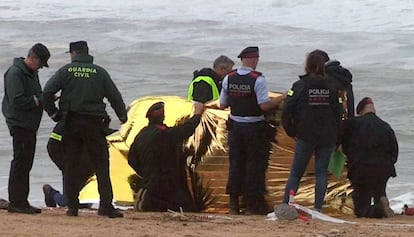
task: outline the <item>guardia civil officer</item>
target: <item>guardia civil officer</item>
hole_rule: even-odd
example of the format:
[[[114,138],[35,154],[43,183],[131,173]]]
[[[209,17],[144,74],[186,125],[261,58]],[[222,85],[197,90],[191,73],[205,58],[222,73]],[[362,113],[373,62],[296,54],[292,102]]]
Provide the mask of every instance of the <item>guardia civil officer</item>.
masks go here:
[[[107,114],[105,110],[106,105],[103,101],[104,97],[107,98],[119,119],[123,123],[127,121],[127,115],[125,105],[120,93],[105,69],[93,63],[93,58],[89,53],[88,43],[84,41],[70,42],[70,54],[72,62],[59,69],[48,81],[44,89],[44,109],[54,121],[59,121],[62,117],[66,118],[64,133],[65,164],[64,173],[65,180],[64,185],[68,200],[68,209],[65,215],[72,216],[77,216],[79,203],[79,167],[84,162],[81,158],[82,148],[85,143],[96,173],[98,184],[98,189],[100,196],[100,205],[98,211],[98,215],[104,215],[112,218],[119,217],[123,217],[123,214],[114,208],[112,204],[113,194],[111,182],[109,174],[109,158],[107,142],[104,133],[103,120]],[[54,95],[61,90],[61,95],[59,103],[59,111],[53,101]]]
[[[268,207],[264,197],[266,191],[265,178],[265,174],[267,169],[270,143],[266,134],[266,124],[264,116],[265,111],[276,109],[283,100],[285,96],[281,96],[273,99],[269,99],[267,85],[264,77],[261,72],[255,71],[257,65],[259,60],[259,47],[246,47],[238,56],[241,60],[242,66],[228,74],[224,79],[222,85],[222,90],[220,96],[220,108],[230,107],[231,112],[228,122],[229,165],[229,176],[226,191],[230,196],[230,214],[240,214],[239,201],[239,195],[243,195],[246,203],[246,214],[266,214],[268,211]]]
[[[44,67],[48,67],[48,60],[51,54],[45,45],[38,43],[31,47],[26,58],[21,57],[14,59],[13,64],[9,68],[4,75],[4,97],[2,103],[2,112],[4,116],[11,135],[13,138],[13,158],[10,166],[9,181],[8,185],[9,201],[8,212],[29,214],[40,213],[41,209],[30,206],[28,201],[29,189],[29,178],[34,158],[36,143],[36,136],[40,123],[43,111],[41,100],[41,96],[42,90],[39,81],[38,70]]]
[[[305,70],[305,75],[301,75],[289,91],[284,106],[282,117],[282,125],[289,136],[296,138],[295,151],[289,177],[285,189],[283,202],[288,204],[290,190],[296,192],[311,156],[315,153],[315,176],[316,176],[314,208],[319,211],[322,209],[327,186],[328,166],[331,155],[340,139],[342,107],[341,101],[338,96],[337,89],[332,87],[325,74],[325,60],[317,51],[313,51],[306,57]]]

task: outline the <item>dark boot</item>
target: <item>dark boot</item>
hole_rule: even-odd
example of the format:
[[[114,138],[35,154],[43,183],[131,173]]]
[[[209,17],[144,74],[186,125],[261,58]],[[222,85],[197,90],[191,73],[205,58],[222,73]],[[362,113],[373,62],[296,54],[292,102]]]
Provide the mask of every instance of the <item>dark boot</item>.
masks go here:
[[[255,196],[247,196],[245,197],[246,205],[246,210],[245,214],[248,215],[265,215],[269,212],[269,208],[265,199],[263,196],[257,196],[259,195]]]
[[[385,215],[383,206],[379,202],[371,206],[368,212],[368,216],[366,217],[373,218],[383,218]]]
[[[99,209],[98,210],[98,215],[110,217],[108,218],[121,218],[123,217],[123,213],[116,209],[111,205],[100,205]]]
[[[230,214],[234,215],[238,215],[240,214],[239,201],[239,196],[237,195],[231,194],[230,196],[229,213]]]
[[[66,212],[66,215],[69,216],[78,216],[78,208],[70,208],[70,206]]]

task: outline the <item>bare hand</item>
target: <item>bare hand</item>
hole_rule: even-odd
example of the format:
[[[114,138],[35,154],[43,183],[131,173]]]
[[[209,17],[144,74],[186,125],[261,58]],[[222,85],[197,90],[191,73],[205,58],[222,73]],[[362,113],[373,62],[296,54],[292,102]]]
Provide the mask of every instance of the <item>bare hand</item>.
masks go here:
[[[194,102],[194,114],[199,115],[200,115],[204,112],[205,108],[205,105],[202,103],[198,102]]]

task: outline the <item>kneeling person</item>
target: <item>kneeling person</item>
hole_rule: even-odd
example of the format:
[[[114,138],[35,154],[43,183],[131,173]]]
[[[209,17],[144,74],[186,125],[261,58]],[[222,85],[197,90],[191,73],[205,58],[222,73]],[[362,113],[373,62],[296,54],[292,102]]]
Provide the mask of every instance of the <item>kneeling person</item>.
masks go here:
[[[180,155],[181,143],[192,135],[200,122],[201,116],[204,110],[204,103],[194,103],[194,115],[183,124],[177,125],[173,127],[168,127],[163,123],[164,119],[164,102],[159,102],[152,105],[148,110],[146,116],[149,121],[148,126],[143,128],[135,138],[130,148],[128,159],[129,164],[142,178],[142,186],[137,195],[135,208],[140,211],[156,211],[179,210],[180,206],[185,211],[195,211],[195,205],[187,186],[185,170],[183,169],[184,163]]]

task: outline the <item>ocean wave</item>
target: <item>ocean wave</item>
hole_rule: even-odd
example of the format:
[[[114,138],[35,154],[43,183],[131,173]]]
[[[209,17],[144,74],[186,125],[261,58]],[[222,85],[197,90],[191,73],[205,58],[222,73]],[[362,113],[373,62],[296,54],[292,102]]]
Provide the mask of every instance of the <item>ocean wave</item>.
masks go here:
[[[399,32],[413,31],[414,27],[411,20],[414,10],[411,3],[397,0],[384,1],[372,0],[361,1],[357,0],[341,1],[332,1],[328,0],[312,1],[297,0],[293,1],[275,0],[264,0],[259,3],[253,0],[240,2],[236,0],[217,1],[213,4],[206,0],[177,0],[173,1],[155,0],[150,1],[108,0],[91,0],[87,1],[79,0],[64,1],[56,0],[7,0],[0,3],[1,14],[0,19],[7,21],[8,20],[24,19],[37,21],[70,19],[77,18],[98,18],[107,17],[117,19],[133,20],[181,19],[185,21],[198,19],[211,20],[220,20],[231,23],[240,22],[247,24],[259,25],[263,23],[269,23],[295,27],[305,27],[309,29],[326,30],[336,32]]]

